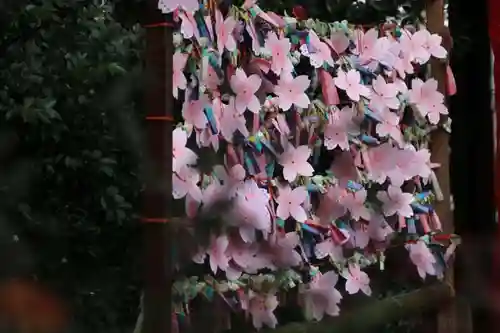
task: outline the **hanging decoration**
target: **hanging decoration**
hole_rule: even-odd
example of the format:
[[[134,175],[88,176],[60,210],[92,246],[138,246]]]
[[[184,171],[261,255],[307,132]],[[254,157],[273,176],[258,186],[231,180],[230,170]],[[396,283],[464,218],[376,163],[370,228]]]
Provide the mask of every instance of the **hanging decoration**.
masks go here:
[[[159,7],[164,13],[172,12],[179,29],[174,33],[173,94],[182,104],[182,121],[173,132],[173,198],[185,202],[186,215],[193,219],[204,215],[220,201],[230,202],[215,225],[203,225],[209,235],[207,244],[200,243],[192,262],[207,267],[206,276],[187,276],[180,273],[174,285],[174,307],[179,315],[185,315],[192,299],[201,294],[210,299],[221,296],[231,309],[245,311],[250,315],[256,328],[277,326],[274,311],[279,304],[278,292],[298,286],[306,318],[319,320],[325,315],[339,315],[343,296],[336,288],[342,282],[347,294],[371,294],[370,279],[363,269],[371,264],[384,268],[384,251],[390,246],[405,246],[419,276],[440,276],[458,241],[458,236],[442,233],[439,219],[432,207],[432,202],[443,197],[433,170],[439,166],[431,162],[427,134],[440,123],[441,116],[448,114],[443,94],[437,91],[437,81],[426,77],[426,64],[432,57],[445,60],[448,52],[441,46],[441,38],[422,27],[403,27],[389,23],[368,30],[345,22],[326,23],[304,18],[298,19],[264,11],[252,0],[247,0],[242,7],[230,6],[220,9],[212,1],[200,6],[197,1],[176,2],[160,0]],[[208,169],[202,162],[208,150],[220,161]]]

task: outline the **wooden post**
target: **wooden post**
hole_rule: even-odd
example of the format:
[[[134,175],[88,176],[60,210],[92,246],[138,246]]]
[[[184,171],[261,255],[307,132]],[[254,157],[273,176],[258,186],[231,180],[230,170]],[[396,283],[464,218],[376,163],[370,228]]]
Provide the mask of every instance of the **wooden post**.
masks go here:
[[[450,173],[449,156],[450,158],[449,135],[441,126],[431,133],[430,143],[431,153],[431,162],[440,164],[440,167],[435,172],[443,194],[444,200],[436,203],[434,208],[442,222],[443,231],[447,233],[454,233],[453,217],[451,209]],[[426,0],[426,7],[427,29],[432,33],[439,34],[443,36],[446,30],[444,24],[444,4],[443,0]],[[458,333],[457,312],[456,302],[450,302],[439,310],[437,321],[437,333]],[[431,74],[438,82],[438,90],[446,96],[446,63],[432,57],[431,62]],[[445,272],[445,283],[454,288],[454,270],[452,261]],[[450,39],[449,34],[444,39],[446,44],[446,38]]]
[[[146,135],[147,153],[145,157],[144,176],[145,184],[143,209],[144,275],[143,318],[142,333],[169,333],[171,328],[171,244],[168,220],[170,216],[172,185],[172,107],[173,103],[172,86],[172,59],[173,55],[172,28],[166,25],[167,19],[157,8],[157,0],[147,0],[148,12],[146,25],[146,45],[145,60],[147,83],[145,101],[147,110],[146,125]]]

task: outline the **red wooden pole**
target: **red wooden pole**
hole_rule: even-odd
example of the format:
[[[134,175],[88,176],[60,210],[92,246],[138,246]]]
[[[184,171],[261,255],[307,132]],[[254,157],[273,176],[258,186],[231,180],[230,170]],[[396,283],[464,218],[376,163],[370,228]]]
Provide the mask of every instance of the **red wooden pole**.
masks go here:
[[[171,331],[171,287],[172,283],[171,270],[171,243],[168,220],[171,214],[172,172],[172,109],[173,105],[172,84],[172,59],[173,55],[172,28],[163,24],[168,20],[157,8],[158,0],[148,0],[148,12],[146,25],[146,45],[145,60],[147,83],[145,101],[147,110],[146,125],[146,138],[147,152],[145,158],[144,174],[145,184],[143,210],[144,234],[144,290],[143,309],[144,319],[142,327],[142,333],[166,333]]]

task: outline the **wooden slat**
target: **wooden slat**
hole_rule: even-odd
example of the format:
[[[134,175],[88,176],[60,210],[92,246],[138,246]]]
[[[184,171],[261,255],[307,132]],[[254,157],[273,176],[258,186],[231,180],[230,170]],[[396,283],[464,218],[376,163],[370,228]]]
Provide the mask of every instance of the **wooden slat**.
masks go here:
[[[144,289],[142,333],[167,333],[171,331],[171,293],[172,289],[171,264],[171,255],[169,251],[171,247],[171,235],[168,223],[143,223],[144,269]],[[143,198],[143,219],[155,220],[169,219],[171,214],[172,170],[172,122],[161,120],[146,120],[146,143],[147,147],[143,172],[145,184],[145,190]],[[145,101],[147,113],[147,117],[164,117],[171,118],[173,101],[172,88],[172,61],[173,53],[172,28],[164,26],[146,28],[146,43],[145,60],[147,83]],[[157,8],[157,0],[147,0],[149,14],[147,20],[144,24],[151,25],[165,20]]]
[[[437,202],[434,208],[442,223],[443,231],[447,233],[454,233],[453,217],[451,209],[450,172],[449,158],[450,160],[449,134],[441,128],[432,132],[430,141],[431,149],[431,162],[440,164],[440,167],[435,172],[443,194],[444,200]],[[451,48],[450,41],[451,39],[444,25],[444,4],[443,0],[426,0],[426,7],[427,29],[432,33],[442,34],[445,46],[449,52]],[[447,306],[440,309],[437,320],[437,333],[457,333],[459,328],[458,323],[456,302],[450,302]],[[440,92],[446,95],[446,63],[433,57],[431,60],[431,74],[438,82],[438,88]],[[454,266],[451,262],[445,273],[445,282],[451,286],[454,286]]]

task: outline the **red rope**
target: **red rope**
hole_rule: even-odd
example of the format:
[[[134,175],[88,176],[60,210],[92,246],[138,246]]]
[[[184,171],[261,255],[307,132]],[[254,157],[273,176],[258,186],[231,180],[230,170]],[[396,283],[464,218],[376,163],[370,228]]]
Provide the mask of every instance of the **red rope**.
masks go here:
[[[169,219],[161,218],[141,218],[141,222],[146,223],[168,223],[169,221]]]
[[[147,28],[166,27],[174,27],[175,25],[171,22],[157,22],[159,23],[154,23],[145,25],[142,27]]]
[[[171,116],[146,116],[146,120],[159,121],[163,121],[174,122],[174,118]]]

